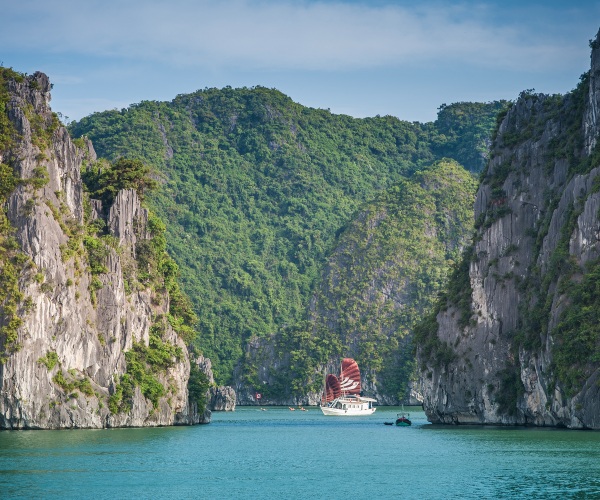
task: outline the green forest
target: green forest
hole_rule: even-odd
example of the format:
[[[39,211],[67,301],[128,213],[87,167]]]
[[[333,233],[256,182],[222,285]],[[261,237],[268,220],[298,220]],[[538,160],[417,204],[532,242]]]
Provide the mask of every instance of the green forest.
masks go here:
[[[472,226],[472,195],[475,186],[474,175],[483,169],[497,116],[510,102],[442,104],[435,123],[405,122],[391,116],[358,119],[300,105],[277,90],[260,87],[227,89],[206,89],[176,97],[172,102],[145,101],[125,109],[93,114],[68,126],[73,137],[89,136],[98,155],[113,162],[121,158],[139,160],[152,168],[152,176],[159,188],[148,193],[147,202],[165,224],[169,253],[179,266],[182,288],[190,296],[197,318],[195,347],[211,359],[218,384],[231,384],[234,370],[240,363],[248,363],[247,346],[252,339],[277,336],[279,350],[293,356],[296,366],[281,382],[280,387],[297,392],[305,390],[310,371],[330,356],[345,355],[351,343],[345,334],[367,328],[374,309],[358,308],[364,325],[357,330],[338,320],[333,331],[324,311],[344,307],[338,298],[352,296],[354,277],[361,275],[360,265],[377,270],[377,259],[389,260],[400,244],[411,252],[413,263],[427,242],[422,235],[434,228],[440,234],[453,234],[454,247],[436,246],[426,270],[407,270],[408,276],[417,283],[405,299],[412,302],[407,306],[417,313],[430,305],[460,249],[463,236]],[[360,215],[372,212],[375,206],[386,206],[387,223],[380,225],[385,246],[373,247],[347,273],[350,288],[327,291],[325,283],[335,255],[354,238],[361,238]],[[363,345],[383,355],[398,344],[398,336],[389,332],[399,326],[396,319]],[[313,300],[320,304],[321,319],[309,311]],[[379,357],[371,367],[377,371],[384,363]],[[248,366],[248,382],[253,383],[253,368]],[[402,388],[389,386],[392,393],[402,393]],[[402,332],[414,321],[411,315]]]
[[[431,307],[444,286],[450,270],[460,260],[462,249],[471,238],[473,226],[473,206],[477,184],[476,179],[453,160],[443,159],[403,180],[378,195],[374,201],[365,204],[357,217],[343,233],[327,263],[319,288],[315,323],[323,329],[335,333],[341,347],[340,355],[351,355],[363,366],[378,374],[377,385],[383,393],[403,400],[407,395],[407,386],[413,367],[410,339],[414,327]]]

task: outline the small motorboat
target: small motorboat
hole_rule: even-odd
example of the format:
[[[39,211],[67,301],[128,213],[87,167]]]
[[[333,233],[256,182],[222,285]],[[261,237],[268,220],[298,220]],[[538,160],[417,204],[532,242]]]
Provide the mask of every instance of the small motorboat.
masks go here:
[[[411,420],[409,419],[410,415],[411,414],[403,413],[398,413],[396,419],[393,423],[388,421],[384,422],[383,421],[384,425],[393,426],[393,425],[400,426],[411,426],[412,424]]]
[[[396,426],[411,426],[412,422],[408,417],[411,415],[407,415],[403,413],[402,414],[398,414],[395,423]]]

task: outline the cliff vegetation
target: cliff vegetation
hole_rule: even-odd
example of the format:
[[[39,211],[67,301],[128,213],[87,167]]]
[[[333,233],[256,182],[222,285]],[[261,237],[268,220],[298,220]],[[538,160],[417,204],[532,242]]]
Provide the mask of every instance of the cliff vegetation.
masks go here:
[[[102,427],[189,424],[207,419],[196,411],[206,402],[197,397],[192,403],[188,400],[189,360],[186,342],[193,341],[195,316],[190,303],[178,284],[178,267],[167,254],[164,223],[141,206],[142,197],[157,185],[143,162],[121,158],[111,163],[97,160],[92,144],[86,140],[73,141],[49,106],[51,85],[45,74],[24,75],[0,67],[0,268],[0,428]]]

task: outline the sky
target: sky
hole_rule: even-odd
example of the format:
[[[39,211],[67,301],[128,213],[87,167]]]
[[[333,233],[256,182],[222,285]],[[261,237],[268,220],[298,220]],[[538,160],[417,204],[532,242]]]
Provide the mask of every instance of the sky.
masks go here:
[[[302,105],[358,117],[392,115],[404,120],[426,122],[435,120],[439,105],[463,101],[488,102],[501,99],[514,100],[526,88],[548,94],[569,92],[578,84],[580,75],[590,68],[590,41],[600,29],[600,0],[466,0],[461,2],[416,0],[166,0],[1,0],[0,65],[28,74],[40,70],[48,75],[53,85],[51,106],[67,123],[97,111],[120,109],[145,100],[170,101],[178,95],[206,88],[265,86],[278,89]]]

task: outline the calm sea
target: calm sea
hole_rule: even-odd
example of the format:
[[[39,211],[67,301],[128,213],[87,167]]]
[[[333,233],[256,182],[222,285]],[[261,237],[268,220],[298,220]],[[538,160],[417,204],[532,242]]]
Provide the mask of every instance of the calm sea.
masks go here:
[[[410,409],[413,426],[404,428],[383,425],[384,421],[393,421],[399,409],[380,407],[374,415],[367,417],[324,417],[316,407],[305,412],[271,407],[264,411],[253,408],[239,408],[233,413],[214,413],[212,424],[205,426],[145,429],[50,431],[0,431],[0,498],[122,498],[135,500],[149,498],[357,499],[376,498],[430,499],[467,498],[600,498],[600,432],[526,428],[441,427],[428,424],[422,411]]]

